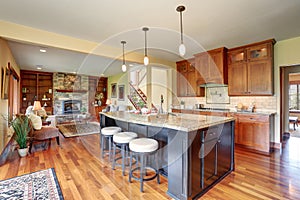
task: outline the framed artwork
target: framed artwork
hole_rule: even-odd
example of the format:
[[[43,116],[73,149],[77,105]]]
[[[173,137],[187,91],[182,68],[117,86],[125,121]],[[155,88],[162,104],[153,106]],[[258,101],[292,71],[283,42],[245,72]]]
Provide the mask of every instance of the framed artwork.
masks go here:
[[[112,83],[111,86],[111,98],[117,98],[117,84],[116,83]]]
[[[126,85],[119,85],[118,88],[118,100],[124,101],[125,99],[124,95],[126,94],[124,94],[125,90],[124,92],[125,86]]]
[[[2,99],[2,94],[4,79],[3,81],[4,74],[4,70],[2,66],[1,68],[1,73],[0,71],[1,75],[0,73],[1,78],[0,89],[0,95]]]
[[[1,95],[2,99],[8,99],[8,95],[9,81],[9,70],[7,68],[3,68],[1,69],[2,83],[2,88],[1,92],[2,90]]]

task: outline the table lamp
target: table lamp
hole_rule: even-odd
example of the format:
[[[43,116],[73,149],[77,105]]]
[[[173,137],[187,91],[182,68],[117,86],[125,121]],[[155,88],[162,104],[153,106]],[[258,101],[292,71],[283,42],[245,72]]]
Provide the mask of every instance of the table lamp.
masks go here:
[[[35,114],[37,115],[37,111],[41,110],[42,109],[40,101],[34,101],[33,109],[32,110],[36,112]]]
[[[107,105],[105,109],[107,113],[108,112],[110,111],[110,108],[111,100],[109,99],[106,100],[106,105]]]

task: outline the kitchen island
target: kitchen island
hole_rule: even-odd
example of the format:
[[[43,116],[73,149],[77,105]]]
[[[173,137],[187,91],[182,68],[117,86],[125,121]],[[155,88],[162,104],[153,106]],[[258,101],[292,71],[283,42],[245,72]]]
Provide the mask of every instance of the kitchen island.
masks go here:
[[[159,143],[160,148],[158,152],[160,172],[164,175],[168,177],[168,189],[167,193],[172,197],[176,199],[195,199],[201,196],[217,183],[234,170],[234,118],[226,117],[207,116],[188,114],[174,114],[144,115],[125,112],[110,112],[106,113],[100,113],[100,127],[117,126],[121,127],[123,131],[129,131],[136,132],[141,137],[150,137],[156,139]]]

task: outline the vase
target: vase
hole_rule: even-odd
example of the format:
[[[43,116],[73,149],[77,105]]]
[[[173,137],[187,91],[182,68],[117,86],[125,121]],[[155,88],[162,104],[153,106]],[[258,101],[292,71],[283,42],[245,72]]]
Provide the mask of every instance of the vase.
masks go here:
[[[25,157],[28,153],[28,146],[27,148],[19,149],[18,150],[18,154],[19,152],[20,157]]]

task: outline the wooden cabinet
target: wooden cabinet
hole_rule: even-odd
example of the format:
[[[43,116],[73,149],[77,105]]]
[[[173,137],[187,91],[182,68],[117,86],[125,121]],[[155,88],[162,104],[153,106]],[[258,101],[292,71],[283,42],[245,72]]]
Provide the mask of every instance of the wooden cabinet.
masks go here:
[[[201,53],[195,55],[195,65],[196,69],[199,73],[203,81],[203,85],[204,83],[208,83],[227,84],[228,80],[227,71],[227,48],[223,47]]]
[[[232,49],[228,51],[228,92],[230,96],[234,96],[269,95],[273,95],[274,91],[273,90],[273,46],[276,40],[269,40],[261,42]]]
[[[48,115],[53,113],[53,73],[43,72],[31,71],[21,70],[21,96],[20,94],[21,99],[20,100],[21,104],[20,109],[20,113],[25,113],[26,109],[28,106],[33,105],[34,101],[37,100],[41,102],[41,104],[45,109]]]
[[[235,128],[234,132],[235,140],[235,144],[248,149],[265,154],[270,154],[270,136],[274,131],[274,115],[265,115],[246,113],[219,112],[213,111],[208,111],[188,109],[172,109],[172,112],[177,113],[193,114],[197,114],[209,116],[221,116],[226,117],[226,116],[235,118]]]
[[[266,154],[270,153],[270,133],[272,132],[273,120],[273,115],[266,115],[246,114],[229,114],[229,116],[235,117],[236,121],[235,126],[235,143],[239,145],[249,149],[258,151]]]
[[[198,87],[199,82],[197,82],[198,74],[196,70],[195,69],[195,61],[194,59],[190,59],[188,60],[179,61],[175,64],[177,64],[177,96],[182,97],[187,97],[204,96],[204,90]]]
[[[107,77],[89,77],[89,113],[91,113],[99,122],[99,112],[100,112],[106,107],[107,93]]]

